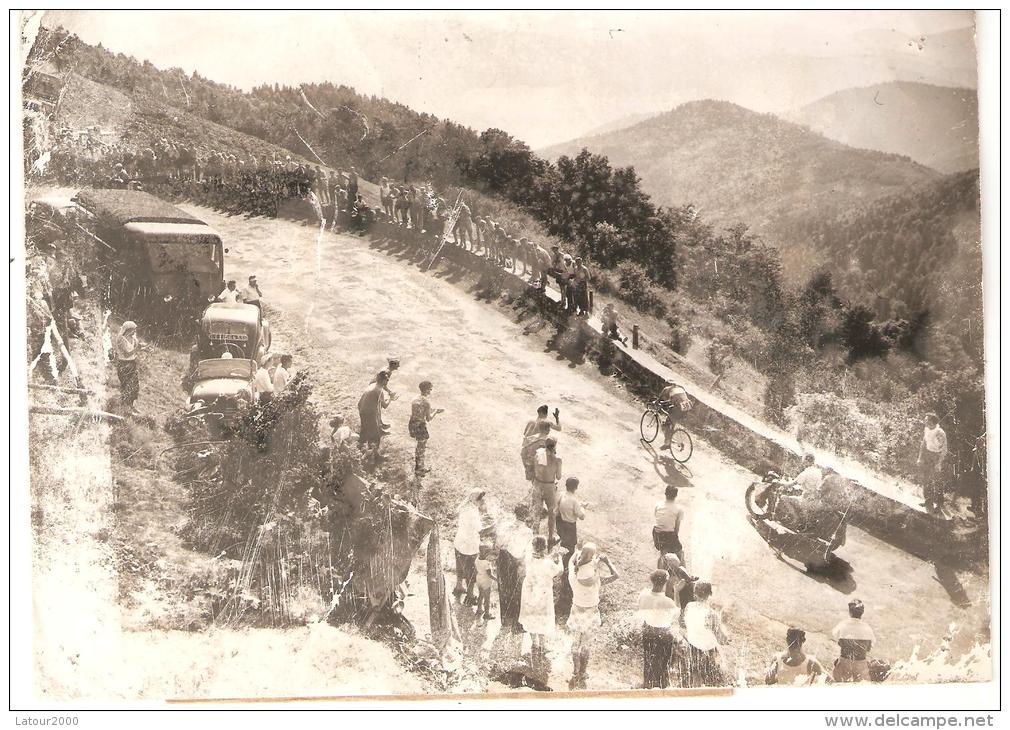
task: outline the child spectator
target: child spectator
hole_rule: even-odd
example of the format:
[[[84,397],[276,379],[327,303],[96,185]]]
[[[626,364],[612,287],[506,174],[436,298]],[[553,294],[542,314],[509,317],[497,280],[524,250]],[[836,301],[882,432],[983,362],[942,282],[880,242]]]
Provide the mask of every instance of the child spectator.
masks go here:
[[[482,542],[480,546],[477,560],[475,561],[476,583],[478,590],[476,613],[478,617],[482,616],[486,621],[495,618],[490,612],[491,591],[492,586],[497,577],[494,573],[493,566],[496,559],[493,543]]]

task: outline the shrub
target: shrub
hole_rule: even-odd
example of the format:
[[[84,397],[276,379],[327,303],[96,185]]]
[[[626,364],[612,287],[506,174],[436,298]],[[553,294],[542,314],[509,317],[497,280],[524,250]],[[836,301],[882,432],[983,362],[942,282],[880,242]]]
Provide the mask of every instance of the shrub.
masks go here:
[[[666,317],[666,322],[670,328],[669,346],[676,352],[681,355],[686,355],[689,350],[693,340],[693,329],[686,321],[676,314]]]
[[[664,318],[668,310],[663,294],[663,290],[651,281],[645,269],[640,265],[629,262],[622,262],[617,268],[616,272],[619,284],[619,290],[623,298],[634,306],[645,312],[650,313],[659,318]]]

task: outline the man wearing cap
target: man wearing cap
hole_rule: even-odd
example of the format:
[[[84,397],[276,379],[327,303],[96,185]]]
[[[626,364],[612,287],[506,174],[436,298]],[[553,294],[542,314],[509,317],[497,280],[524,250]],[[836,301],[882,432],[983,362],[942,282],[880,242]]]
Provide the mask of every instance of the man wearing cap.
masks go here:
[[[248,280],[248,285],[244,287],[241,293],[241,302],[248,304],[252,304],[261,310],[261,305],[260,301],[262,294],[258,285],[256,275],[251,275]]]
[[[855,599],[848,604],[849,617],[836,625],[832,631],[832,636],[840,647],[840,658],[835,662],[832,677],[835,682],[853,682],[868,681],[870,677],[867,656],[876,637],[870,626],[863,621],[864,605],[861,600]]]
[[[540,505],[544,505],[547,511],[548,531],[547,537],[549,545],[553,545],[555,541],[556,527],[556,515],[558,503],[557,484],[561,477],[562,471],[562,459],[557,456],[556,449],[557,442],[555,438],[551,437],[546,439],[545,445],[536,451],[534,462],[533,499],[535,514],[539,515]]]

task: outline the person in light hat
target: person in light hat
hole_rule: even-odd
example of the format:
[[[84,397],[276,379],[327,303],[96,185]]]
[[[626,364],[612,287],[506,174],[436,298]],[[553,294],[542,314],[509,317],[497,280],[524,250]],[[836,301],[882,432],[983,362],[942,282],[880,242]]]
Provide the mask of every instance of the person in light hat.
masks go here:
[[[840,654],[833,668],[832,679],[837,682],[854,682],[869,681],[870,677],[868,655],[876,638],[872,628],[862,620],[865,609],[863,602],[857,598],[848,603],[849,617],[836,625],[832,631],[832,638],[839,644]]]

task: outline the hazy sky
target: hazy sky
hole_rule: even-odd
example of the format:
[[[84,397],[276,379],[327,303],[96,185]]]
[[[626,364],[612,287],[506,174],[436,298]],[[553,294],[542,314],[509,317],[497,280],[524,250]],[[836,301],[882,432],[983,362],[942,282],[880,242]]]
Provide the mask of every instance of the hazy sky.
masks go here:
[[[328,81],[345,84],[481,130],[490,127],[503,128],[536,148],[573,138],[594,127],[640,112],[658,112],[697,98],[723,98],[760,111],[783,111],[843,88],[899,79],[975,87],[975,53],[970,32],[950,33],[973,25],[971,11],[826,12],[742,11],[712,12],[406,12],[50,11],[44,21],[47,26],[63,25],[86,41],[166,67],[176,67],[245,89],[259,84]]]

